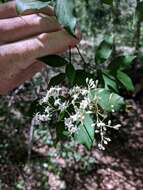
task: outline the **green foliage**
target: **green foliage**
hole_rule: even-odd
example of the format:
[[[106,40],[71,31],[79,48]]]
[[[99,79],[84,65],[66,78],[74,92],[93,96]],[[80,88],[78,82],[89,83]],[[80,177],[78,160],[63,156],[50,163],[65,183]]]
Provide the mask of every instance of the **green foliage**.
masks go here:
[[[123,55],[119,56],[112,60],[111,63],[110,63],[108,68],[110,72],[111,76],[113,76],[116,80],[117,84],[118,82],[118,81],[122,84],[125,89],[126,87],[126,90],[130,91],[134,91],[134,86],[132,82],[132,79],[124,72],[126,72],[125,70],[130,67],[132,63],[135,58],[135,56],[131,55]],[[115,88],[115,85],[114,86]],[[112,87],[113,89],[113,86]]]
[[[39,59],[39,60],[52,67],[60,67],[64,66],[68,64],[68,61],[67,61],[62,57],[58,55],[50,55],[40,58]]]
[[[59,74],[58,74],[50,79],[50,80],[48,84],[49,87],[58,85],[62,83],[64,81],[65,77],[65,73],[61,73]]]
[[[86,146],[87,149],[91,149],[92,145],[93,145],[94,137],[94,127],[92,127],[93,122],[94,123],[92,119],[92,116],[90,114],[86,114],[82,125],[81,123],[79,126],[79,130],[76,134],[75,132],[74,139],[77,141],[82,144]]]
[[[55,13],[58,20],[61,25],[70,33],[74,35],[75,33],[76,21],[76,17],[74,15],[75,11],[74,0],[56,0],[54,4],[55,6]],[[51,3],[53,3],[53,1],[51,0],[16,0],[16,4],[17,12],[20,13],[31,10],[39,10],[46,7]]]
[[[123,85],[128,91],[134,91],[135,89],[131,79],[127,74],[119,70],[117,72],[117,78]]]
[[[109,59],[110,55],[111,56],[113,48],[113,37],[106,37],[100,44],[96,49],[95,57],[95,61],[98,65],[98,63],[102,63],[106,60]]]
[[[74,35],[75,33],[76,21],[76,17],[74,15],[75,11],[74,0],[56,0],[55,12],[58,20],[60,24],[64,26],[66,30],[70,32],[70,33]]]
[[[118,87],[116,81],[116,79],[110,74],[105,70],[103,71],[102,72],[102,76],[104,81],[104,85],[105,89],[112,89],[117,92],[118,92]]]
[[[132,63],[135,58],[135,57],[134,55],[130,55],[126,54],[128,55],[121,55],[114,58],[116,59],[113,59],[109,65],[109,67],[108,67],[111,72],[114,73],[115,73],[119,70],[123,70],[129,67]]]
[[[94,98],[96,102],[96,98],[98,101],[97,101],[101,108],[105,111],[110,112],[119,111],[125,104],[124,99],[120,96],[117,94],[113,93],[109,90],[105,89],[98,89],[91,91],[91,96],[93,100]]]
[[[47,7],[49,4],[49,2],[52,0],[16,0],[16,8],[18,13],[20,13],[31,10],[39,10],[39,9]]]
[[[113,0],[101,0],[102,2],[106,4],[111,5],[113,4]]]
[[[74,66],[70,63],[68,64],[67,64],[65,72],[66,74],[66,76],[68,80],[70,85],[72,86],[74,84],[76,73]]]

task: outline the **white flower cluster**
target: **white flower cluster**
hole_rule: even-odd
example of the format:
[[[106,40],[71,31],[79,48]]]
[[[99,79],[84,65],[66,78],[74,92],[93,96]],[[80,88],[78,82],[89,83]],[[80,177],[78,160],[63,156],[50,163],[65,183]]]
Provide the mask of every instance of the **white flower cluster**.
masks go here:
[[[78,123],[83,123],[84,118],[84,114],[79,108],[79,111],[76,107],[76,113],[72,115],[71,115],[67,118],[64,119],[64,122],[65,126],[68,130],[71,135],[78,131]]]
[[[107,145],[111,140],[110,138],[106,137],[106,134],[107,128],[110,128],[118,130],[121,126],[120,124],[115,125],[111,125],[111,120],[109,120],[107,124],[103,121],[99,120],[97,120],[97,123],[95,124],[96,130],[95,128],[95,133],[99,133],[101,138],[101,141],[98,145],[99,149],[105,150],[105,145]]]
[[[106,132],[107,128],[119,129],[120,125],[111,125],[111,121],[110,120],[106,123],[105,121],[107,120],[107,115],[102,111],[104,110],[99,109],[98,103],[98,99],[101,97],[97,97],[96,96],[97,100],[91,98],[90,94],[92,90],[97,88],[98,82],[98,81],[95,82],[91,79],[86,79],[87,87],[82,88],[84,87],[74,86],[74,87],[70,89],[66,89],[66,94],[63,95],[62,90],[63,92],[63,88],[58,86],[50,88],[47,93],[45,97],[41,100],[40,99],[40,104],[45,106],[45,110],[43,114],[38,113],[36,114],[37,122],[47,122],[52,119],[52,117],[56,113],[57,115],[62,112],[66,112],[66,116],[63,118],[64,124],[70,135],[72,135],[77,132],[78,132],[78,126],[84,122],[84,119],[86,114],[90,114],[93,116],[93,120],[94,122],[91,127],[95,127],[95,135],[97,132],[100,136],[101,142],[97,145],[100,149],[104,150],[105,148],[104,146],[110,142],[110,138],[106,137]],[[72,105],[72,111],[69,111],[67,108]],[[52,104],[49,100],[52,96],[53,102]],[[114,110],[114,106],[112,106],[113,108]],[[54,120],[55,122],[55,117]]]

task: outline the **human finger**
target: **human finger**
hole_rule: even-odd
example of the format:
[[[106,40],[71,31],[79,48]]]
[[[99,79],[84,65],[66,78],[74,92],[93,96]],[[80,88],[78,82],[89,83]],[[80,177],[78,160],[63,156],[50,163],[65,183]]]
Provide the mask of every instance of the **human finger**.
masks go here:
[[[15,1],[10,1],[12,2],[5,3],[0,5],[0,19],[13,17],[17,16],[16,7],[15,5]]]
[[[75,38],[64,30],[61,30],[61,31],[49,33],[44,33],[29,39],[24,40],[8,44],[2,45],[0,47],[0,62],[1,67],[5,67],[7,68],[9,64],[9,69],[15,72],[16,70],[20,70],[24,69],[28,67],[30,62],[40,57],[52,54],[61,53],[65,51],[70,48],[74,47],[79,41],[79,39]]]
[[[25,82],[23,81],[29,80],[38,72],[39,72],[46,66],[42,63],[37,61],[33,63],[30,66],[24,70],[20,72],[12,78],[10,79],[5,79],[1,80],[0,87],[0,94],[3,95],[7,94],[7,93],[23,83]]]
[[[42,33],[48,32],[53,32],[57,31],[61,29],[60,25],[54,16],[50,16],[43,14],[30,14],[32,15],[28,15],[24,16],[5,19],[0,20],[0,42],[1,44],[8,43],[14,41],[20,40],[26,38]]]

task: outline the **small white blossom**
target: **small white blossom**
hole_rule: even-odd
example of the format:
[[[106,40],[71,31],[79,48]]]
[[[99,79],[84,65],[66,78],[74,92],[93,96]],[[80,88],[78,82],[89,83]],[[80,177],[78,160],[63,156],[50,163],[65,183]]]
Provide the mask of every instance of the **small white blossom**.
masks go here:
[[[78,99],[79,97],[79,95],[78,94],[74,94],[72,97],[74,101]]]
[[[106,145],[109,143],[107,142],[109,141],[105,140],[102,142]]]
[[[64,102],[60,104],[59,107],[60,111],[64,111],[68,106],[68,102]]]
[[[59,98],[55,100],[54,105],[54,106],[58,106],[61,105],[61,100]]]
[[[95,89],[96,87],[96,85],[94,81],[92,80],[94,79],[90,79],[87,84],[88,84],[88,88],[91,89]]]
[[[50,114],[51,109],[48,105],[45,109],[45,112],[46,114]]]
[[[106,139],[109,143],[111,140],[111,139],[107,137],[104,137],[104,139]]]
[[[98,144],[98,148],[101,150],[105,150],[105,148],[102,144]]]
[[[51,87],[47,92],[46,96],[41,100],[41,103],[47,103],[49,99],[50,96],[51,98],[51,96],[55,98],[59,96],[61,88],[57,87]]]
[[[101,128],[99,127],[104,127],[106,124],[101,121],[102,122],[98,122],[97,124],[97,128],[98,127]]]
[[[112,127],[117,130],[122,126],[120,124],[116,124],[118,125],[112,126]]]
[[[88,90],[86,89],[82,89],[81,93],[84,97],[85,96],[88,94]]]
[[[73,122],[72,118],[71,117],[69,118],[65,118],[64,123],[68,130],[70,134],[72,134],[76,132],[77,132],[78,128],[77,127]]]
[[[95,123],[94,123],[90,125],[92,126],[90,127],[95,127]]]
[[[65,118],[64,122],[65,126],[68,126],[66,127],[73,125],[73,122],[71,118]]]
[[[111,124],[111,120],[109,120],[108,123],[109,127]]]
[[[38,118],[40,121],[44,122],[49,120],[50,119],[49,115],[47,115],[41,114],[43,115],[39,115]]]
[[[76,126],[73,126],[67,130],[71,133],[69,134],[73,134],[77,132],[78,130],[78,128]]]
[[[89,105],[89,101],[87,99],[83,99],[85,100],[82,100],[80,104],[80,108],[85,110],[88,106]]]

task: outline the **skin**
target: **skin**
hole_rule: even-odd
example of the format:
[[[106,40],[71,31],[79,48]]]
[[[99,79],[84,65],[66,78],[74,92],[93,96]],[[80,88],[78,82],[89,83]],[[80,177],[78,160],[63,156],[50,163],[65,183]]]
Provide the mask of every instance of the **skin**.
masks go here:
[[[54,15],[53,11],[51,7],[45,9],[41,9],[39,13],[35,13],[29,12],[23,14],[25,15],[18,16],[16,12],[15,1],[7,3],[0,5],[0,82],[0,94],[3,95],[7,93],[25,81],[31,79],[34,74],[42,70],[45,66],[43,63],[36,60],[38,58],[46,55],[53,54],[61,53],[65,51],[70,47],[74,47],[79,41],[81,36],[78,28],[74,34],[78,37],[75,38],[66,32],[60,25],[57,21]]]

